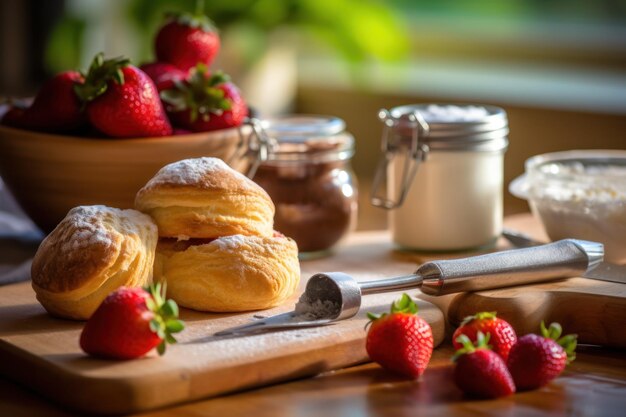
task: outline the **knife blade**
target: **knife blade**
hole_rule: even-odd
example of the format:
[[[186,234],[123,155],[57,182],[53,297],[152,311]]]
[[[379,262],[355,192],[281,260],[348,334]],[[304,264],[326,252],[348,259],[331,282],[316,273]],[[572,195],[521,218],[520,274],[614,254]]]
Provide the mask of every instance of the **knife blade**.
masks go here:
[[[626,265],[620,265],[604,261],[599,263],[598,263],[596,267],[585,272],[581,277],[597,280],[617,283],[626,284]],[[524,233],[508,229],[503,229],[502,236],[510,242],[514,247],[528,247],[545,244],[544,243],[536,240]]]

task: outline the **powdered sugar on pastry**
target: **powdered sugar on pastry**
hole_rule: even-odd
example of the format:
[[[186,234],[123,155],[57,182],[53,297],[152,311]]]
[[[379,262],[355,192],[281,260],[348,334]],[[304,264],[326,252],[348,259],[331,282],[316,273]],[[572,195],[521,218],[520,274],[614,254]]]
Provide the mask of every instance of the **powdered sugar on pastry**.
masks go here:
[[[70,229],[72,234],[70,238],[63,243],[60,248],[63,253],[67,253],[83,249],[93,245],[100,245],[106,247],[113,245],[113,241],[110,233],[103,224],[113,218],[120,217],[120,232],[125,233],[133,233],[137,234],[138,227],[146,227],[150,229],[152,233],[156,233],[156,227],[149,218],[149,217],[135,210],[123,210],[100,205],[93,206],[80,206],[74,208],[69,212],[65,221],[69,222],[73,227]]]
[[[275,207],[268,194],[257,184],[219,159],[206,157],[179,161],[165,166],[137,193],[135,200],[135,208],[151,216],[158,225],[160,236],[182,239],[191,238],[212,238],[240,234],[262,236],[271,236]]]
[[[145,188],[149,188],[155,186],[163,184],[192,185],[200,182],[209,173],[227,170],[231,171],[235,174],[245,178],[243,175],[235,171],[219,158],[204,157],[200,158],[190,159],[183,160],[169,164],[164,167],[147,183]]]
[[[103,215],[109,214],[113,214],[112,209],[105,206],[82,206],[71,209],[67,216],[67,221],[73,225],[71,238],[65,241],[61,246],[61,252],[67,253],[85,248],[91,245],[101,245],[107,247],[111,246],[113,243],[109,234],[106,229],[102,227],[102,221]]]
[[[150,217],[134,210],[124,210],[102,206],[82,206],[72,209],[53,231],[43,240],[34,257],[31,270],[32,284],[39,301],[52,314],[62,317],[78,319],[87,319],[110,292],[121,286],[143,286],[151,279],[153,268],[155,248],[158,236],[157,228]]]

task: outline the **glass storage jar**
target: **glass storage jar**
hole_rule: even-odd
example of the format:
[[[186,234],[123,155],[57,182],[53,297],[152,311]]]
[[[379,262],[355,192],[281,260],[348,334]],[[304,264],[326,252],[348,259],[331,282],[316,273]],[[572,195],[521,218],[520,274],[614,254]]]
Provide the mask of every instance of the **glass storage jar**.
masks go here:
[[[263,187],[271,197],[276,207],[274,229],[295,240],[298,245],[301,258],[308,259],[326,255],[332,247],[356,225],[357,201],[357,185],[350,164],[354,151],[354,137],[345,130],[345,122],[337,117],[310,115],[288,115],[260,120],[262,131],[270,144],[270,150],[265,161],[260,162],[253,180]]]
[[[372,204],[390,209],[390,226],[394,243],[402,248],[425,251],[451,251],[473,249],[493,245],[501,233],[503,217],[503,156],[508,146],[508,123],[505,111],[494,106],[418,104],[397,107],[379,112],[379,117],[384,124],[383,139],[384,156],[375,177]],[[379,195],[383,187],[388,189],[385,197]]]

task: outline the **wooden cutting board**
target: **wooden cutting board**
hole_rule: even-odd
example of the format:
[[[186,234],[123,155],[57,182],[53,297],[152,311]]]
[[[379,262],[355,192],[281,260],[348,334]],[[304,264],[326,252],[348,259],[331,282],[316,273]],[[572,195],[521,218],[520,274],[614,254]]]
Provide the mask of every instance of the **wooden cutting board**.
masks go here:
[[[185,310],[181,312],[189,327],[179,337],[181,343],[171,347],[165,357],[159,358],[152,354],[143,359],[125,362],[96,360],[82,354],[77,344],[82,324],[49,317],[36,301],[28,283],[0,287],[0,373],[6,374],[57,402],[79,410],[101,413],[124,413],[149,409],[297,378],[351,365],[367,360],[364,348],[365,311],[385,311],[399,292],[364,297],[364,307],[358,317],[327,327],[234,338],[215,338],[210,335],[221,329],[250,321],[253,314],[211,315]],[[583,342],[625,347],[626,297],[624,285],[575,278],[554,283],[441,297],[428,297],[415,290],[409,292],[419,298],[420,314],[432,325],[437,345],[444,338],[445,316],[432,303],[441,307],[450,323],[457,323],[466,315],[485,310],[498,311],[499,315],[510,321],[520,334],[536,330],[541,319],[560,321],[567,332],[577,332]],[[404,253],[392,250],[387,232],[355,233],[333,257],[302,263],[303,288],[307,277],[316,272],[341,271],[350,273],[361,281],[410,273],[421,263],[436,258],[468,256],[462,253],[451,256]],[[506,225],[543,239],[540,228],[529,215],[507,218]],[[263,313],[272,314],[292,309],[293,301],[282,307]],[[506,249],[506,243],[499,242],[499,249]]]
[[[550,283],[470,293],[455,294],[439,297],[420,295],[421,299],[430,301],[442,309],[449,324],[456,326],[467,316],[482,311],[496,311],[498,315],[512,324],[518,334],[537,333],[541,322],[559,322],[566,333],[578,334],[579,343],[594,344],[622,348],[626,348],[626,285],[583,278],[571,278]],[[506,217],[505,225],[514,230],[522,231],[541,241],[548,241],[547,237],[537,221],[529,214]],[[502,238],[500,249],[510,248]]]
[[[126,413],[150,409],[306,376],[367,361],[364,339],[367,311],[384,312],[400,293],[391,293],[365,297],[364,307],[356,317],[331,326],[279,332],[243,337],[218,338],[210,336],[216,331],[251,321],[254,313],[213,315],[186,310],[180,312],[188,327],[180,335],[179,344],[169,347],[165,356],[159,358],[153,353],[142,359],[130,361],[109,361],[92,359],[83,354],[77,345],[82,324],[50,317],[36,301],[29,282],[0,287],[0,372],[35,390],[55,401],[73,409],[95,413]],[[415,261],[412,256],[393,253],[384,233],[354,234],[336,256],[302,263],[303,289],[306,278],[316,272],[338,270],[349,273],[361,280],[406,273],[414,269]],[[427,301],[418,300],[420,313],[432,326],[436,345],[443,341],[445,324],[442,312]],[[271,314],[291,310],[298,295],[283,307],[262,313]]]

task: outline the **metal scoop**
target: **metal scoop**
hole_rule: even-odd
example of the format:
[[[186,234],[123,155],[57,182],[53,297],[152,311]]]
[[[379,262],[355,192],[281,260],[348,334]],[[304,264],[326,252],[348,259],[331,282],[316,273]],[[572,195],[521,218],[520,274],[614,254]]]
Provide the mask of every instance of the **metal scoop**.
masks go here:
[[[363,295],[414,288],[419,288],[425,294],[436,296],[460,292],[484,290],[526,284],[550,281],[570,277],[580,276],[603,261],[604,249],[602,243],[571,239],[566,239],[544,245],[498,252],[462,259],[433,261],[422,264],[413,274],[374,281],[358,282],[351,276],[340,272],[319,273],[311,277],[294,311],[270,317],[245,325],[218,332],[216,336],[248,333],[280,328],[313,327],[352,317],[359,311]],[[315,305],[324,307],[316,310]]]

